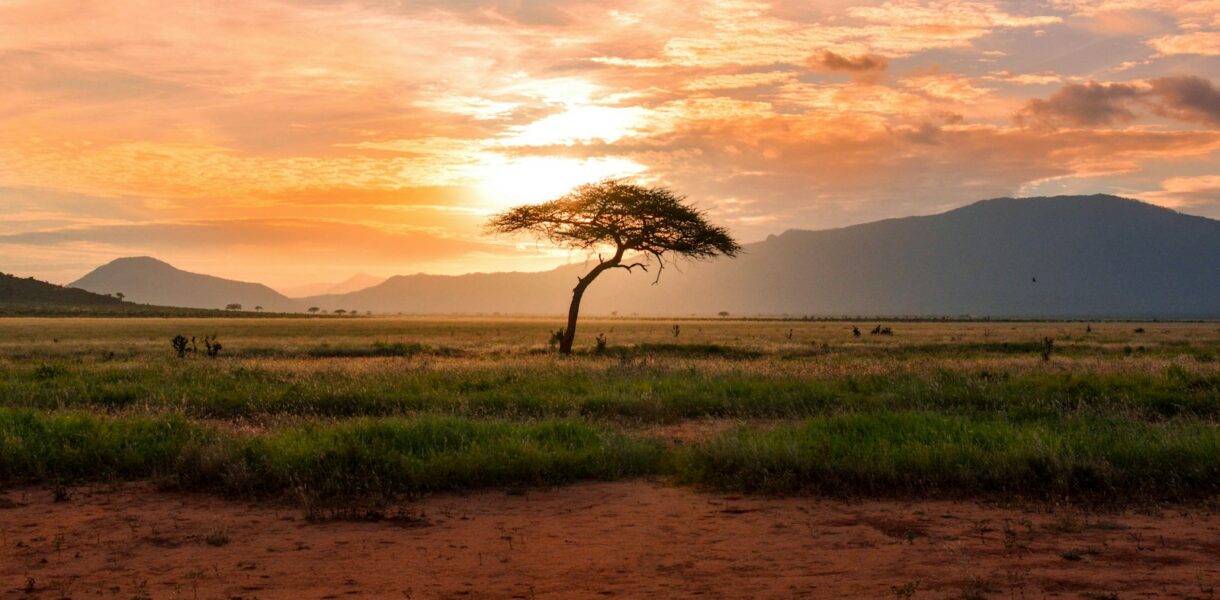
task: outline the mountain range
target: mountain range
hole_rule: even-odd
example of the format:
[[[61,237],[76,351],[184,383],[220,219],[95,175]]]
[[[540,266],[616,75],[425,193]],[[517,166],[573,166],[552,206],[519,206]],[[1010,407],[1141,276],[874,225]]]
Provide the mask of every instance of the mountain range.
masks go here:
[[[322,295],[343,294],[356,291],[377,285],[385,281],[385,277],[379,277],[365,273],[358,273],[338,283],[313,283],[279,289],[285,295],[292,298],[301,298]]]
[[[724,311],[743,316],[964,316],[1086,318],[1220,318],[1220,222],[1114,196],[1095,195],[986,200],[937,215],[901,218],[821,231],[792,230],[746,246],[739,258],[682,263],[666,268],[654,286],[655,270],[647,274],[610,270],[588,289],[582,309],[588,314],[711,315]],[[120,259],[99,268],[70,286],[103,293],[123,292],[132,301],[217,309],[231,302],[289,312],[310,307],[407,314],[564,314],[574,281],[592,264],[571,264],[546,272],[476,273],[458,276],[420,275],[397,276],[363,289],[292,299],[265,286],[188,273],[149,257]]]

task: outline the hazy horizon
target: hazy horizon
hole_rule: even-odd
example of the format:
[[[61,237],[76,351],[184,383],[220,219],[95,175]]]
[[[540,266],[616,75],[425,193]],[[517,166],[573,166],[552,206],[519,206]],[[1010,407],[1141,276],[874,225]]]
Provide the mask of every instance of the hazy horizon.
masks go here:
[[[117,257],[151,255],[183,269],[285,289],[346,280],[350,276],[545,270],[584,258],[524,240],[488,237],[480,229],[487,215],[511,205],[548,199],[584,182],[618,175],[675,188],[746,243],[791,229],[819,230],[912,215],[929,215],[994,197],[1112,193],[1207,217],[1220,216],[1220,7],[1213,0],[1069,0],[944,2],[742,1],[691,5],[647,0],[504,2],[265,1],[201,6],[128,0],[91,4],[64,0],[0,0],[0,140],[0,270],[64,284]]]
[[[47,281],[60,285],[68,285],[97,268],[114,260],[125,258],[152,258],[185,271],[237,281],[262,284],[290,298],[304,298],[329,294],[339,294],[364,289],[397,276],[430,275],[457,276],[484,273],[542,273],[566,266],[586,264],[596,259],[593,255],[585,256],[573,252],[568,254],[568,260],[552,265],[540,266],[534,269],[521,269],[509,268],[498,271],[479,270],[448,273],[409,271],[382,274],[358,271],[334,280],[311,280],[306,282],[285,284],[274,284],[258,280],[245,280],[228,276],[223,272],[206,272],[192,271],[161,257],[144,255],[117,257],[85,269],[78,275],[63,281]],[[912,217],[935,216],[942,213],[909,215],[819,229],[790,228],[766,234],[763,238],[743,241],[747,246],[791,231],[821,231],[848,228],[882,221]],[[365,285],[350,285],[353,280],[362,280],[367,278],[379,280]],[[947,212],[989,200],[998,200],[994,198],[967,203],[962,206],[950,208]],[[1170,209],[1183,215],[1208,217],[1174,209]],[[27,278],[32,275],[20,273],[9,273]],[[1032,198],[1022,197],[1014,200],[1026,200]]]

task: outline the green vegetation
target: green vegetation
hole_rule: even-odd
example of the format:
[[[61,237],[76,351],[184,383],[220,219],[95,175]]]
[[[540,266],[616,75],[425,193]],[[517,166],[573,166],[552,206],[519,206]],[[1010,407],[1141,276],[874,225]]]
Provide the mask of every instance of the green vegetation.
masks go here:
[[[540,319],[317,319],[13,319],[0,321],[0,484],[154,479],[166,485],[254,497],[281,495],[315,503],[337,498],[380,498],[427,491],[486,486],[519,486],[644,476],[742,491],[855,495],[972,495],[1105,501],[1183,500],[1220,495],[1220,333],[1216,324],[1141,324],[1073,324],[904,323],[890,336],[853,336],[851,322],[683,321],[679,344],[670,321],[590,320],[590,328],[609,343],[600,354],[594,346],[565,359],[546,348],[553,323]],[[212,359],[200,352],[179,354],[170,342],[176,335],[223,340],[224,351]],[[664,431],[692,420],[713,425],[676,444]],[[1055,338],[1053,354],[1043,357],[1044,338]]]
[[[586,479],[610,479],[657,472],[659,446],[567,420],[530,424],[437,417],[361,419],[335,424],[309,423],[252,436],[234,435],[175,416],[105,417],[81,413],[49,414],[0,408],[0,481],[69,483],[152,477],[167,485],[255,496],[301,492],[322,499],[513,484],[543,485]]]
[[[688,481],[750,491],[785,493],[808,490],[828,494],[1002,494],[1009,497],[1044,497],[1076,499],[1148,498],[1181,500],[1220,494],[1220,431],[1215,424],[1183,421],[1154,424],[1122,419],[1067,418],[1050,421],[1010,421],[994,418],[972,418],[923,413],[899,413],[886,415],[846,415],[812,419],[800,425],[769,429],[739,428],[682,453],[679,474]]]
[[[521,418],[584,417],[592,419],[660,423],[707,417],[740,418],[799,418],[848,412],[874,414],[913,410],[968,415],[1003,415],[1011,420],[1056,419],[1066,415],[1119,416],[1152,422],[1176,417],[1220,419],[1220,373],[1175,364],[1151,370],[1067,373],[1029,369],[1018,372],[945,368],[853,373],[850,363],[830,372],[820,369],[765,370],[756,363],[719,365],[716,369],[584,359],[580,362],[507,360],[504,364],[458,361],[453,364],[370,363],[357,370],[328,367],[281,369],[270,365],[167,358],[147,363],[118,359],[89,364],[64,360],[15,365],[0,363],[0,395],[8,407],[172,411],[196,418],[229,419],[282,415],[329,418],[435,413],[472,417]],[[420,350],[403,356],[445,357],[449,351]],[[328,350],[326,357],[377,356]]]

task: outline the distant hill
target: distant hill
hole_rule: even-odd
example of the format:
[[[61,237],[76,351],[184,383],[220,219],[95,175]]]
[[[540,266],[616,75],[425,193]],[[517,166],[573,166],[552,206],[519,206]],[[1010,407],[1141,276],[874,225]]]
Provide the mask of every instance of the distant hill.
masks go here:
[[[59,286],[32,278],[22,278],[8,274],[0,273],[0,305],[38,305],[61,306],[122,306],[123,301],[115,297],[94,293],[81,289]]]
[[[240,304],[247,311],[261,305],[266,311],[289,312],[301,310],[300,304],[262,284],[234,281],[212,276],[187,272],[152,257],[131,257],[117,259],[94,270],[68,286],[99,293],[124,293],[127,299],[134,302],[167,306],[212,309],[221,309],[232,303]]]
[[[736,315],[899,316],[961,316],[1090,318],[1220,318],[1220,222],[1118,197],[1096,195],[987,200],[938,215],[895,219],[818,232],[794,230],[746,246],[743,256],[667,269],[657,286],[650,274],[610,271],[588,290],[582,308],[590,314],[711,315],[724,310]],[[388,313],[496,313],[563,314],[576,278],[588,266],[572,265],[541,273],[482,273],[457,276],[414,275],[393,277],[367,290],[302,299],[303,304]]]
[[[315,283],[287,288],[280,288],[282,293],[291,298],[297,298],[322,295],[348,293],[368,288],[383,283],[387,279],[364,273],[358,273],[338,283]]]
[[[61,286],[32,278],[22,278],[0,272],[0,317],[25,316],[122,317],[227,317],[239,314],[227,311],[158,306],[128,302],[112,296],[98,294],[81,289]]]

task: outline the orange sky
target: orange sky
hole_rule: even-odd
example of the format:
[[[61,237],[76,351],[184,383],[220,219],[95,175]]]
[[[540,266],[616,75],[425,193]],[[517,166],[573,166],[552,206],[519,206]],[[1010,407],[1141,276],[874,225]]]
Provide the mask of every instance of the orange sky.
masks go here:
[[[519,240],[483,238],[479,226],[490,212],[516,203],[548,199],[581,182],[626,175],[677,188],[748,242],[791,228],[821,228],[942,210],[994,196],[1105,192],[1129,195],[1195,214],[1220,217],[1220,0],[1060,0],[1004,2],[751,2],[460,0],[340,0],[219,2],[0,0],[0,270],[64,283],[119,255],[153,255],[187,269],[281,286],[342,279],[359,270],[381,275],[482,270],[537,270],[579,258]]]

